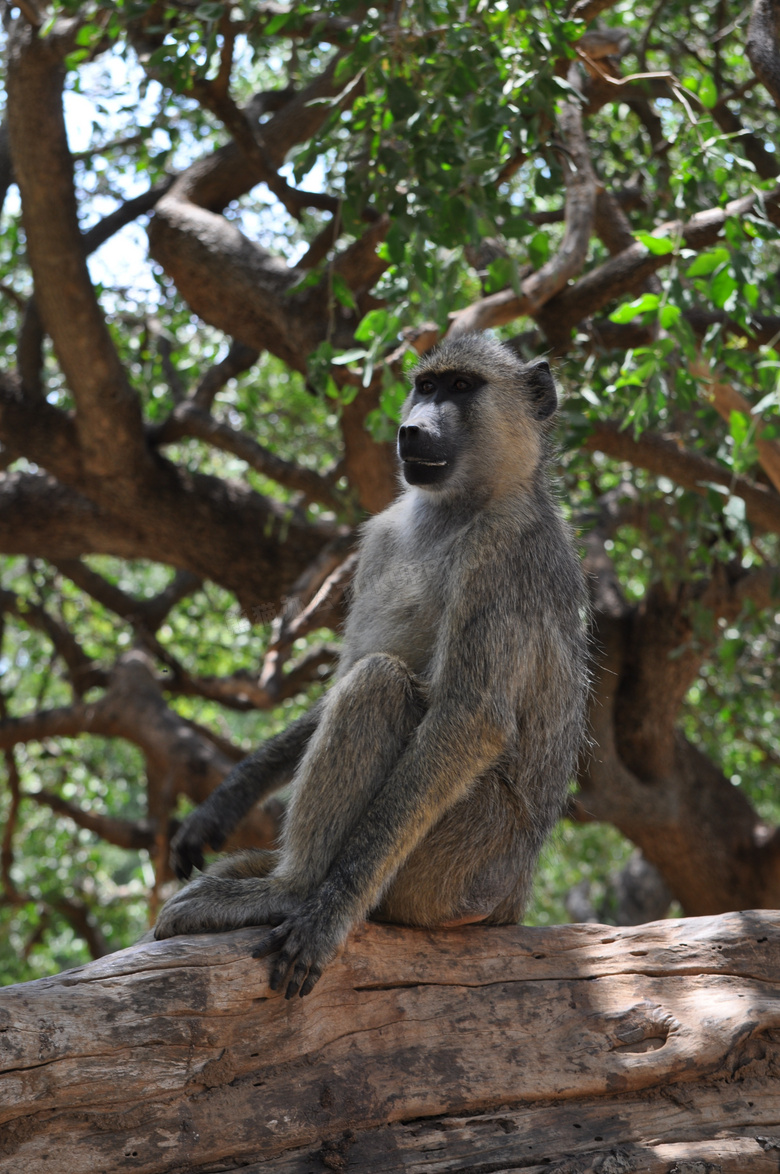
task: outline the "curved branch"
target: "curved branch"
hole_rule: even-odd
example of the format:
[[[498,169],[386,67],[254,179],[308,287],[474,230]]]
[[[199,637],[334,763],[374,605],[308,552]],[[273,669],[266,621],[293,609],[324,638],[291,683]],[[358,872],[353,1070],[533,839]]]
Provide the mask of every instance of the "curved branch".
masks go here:
[[[547,334],[560,338],[568,335],[576,324],[597,312],[613,300],[634,289],[643,281],[669,262],[670,254],[658,255],[650,253],[642,243],[638,241],[586,274],[573,285],[563,290],[546,304],[537,319]],[[722,208],[710,209],[696,214],[686,225],[674,221],[654,230],[655,235],[663,235],[673,239],[679,235],[684,246],[698,251],[715,243],[729,218],[742,216],[762,200],[767,214],[773,222],[780,223],[780,186],[767,193],[753,194],[732,201]]]
[[[707,495],[707,483],[720,484],[745,501],[747,517],[757,526],[766,531],[780,533],[780,496],[773,491],[734,475],[731,471],[707,457],[682,449],[676,442],[661,435],[645,432],[638,438],[623,430],[617,421],[603,420],[594,424],[592,433],[582,442],[584,447],[646,469],[654,474],[666,476],[683,487],[701,495]]]
[[[41,395],[29,395],[18,379],[12,376],[0,374],[0,441],[15,453],[22,454],[33,462],[69,484],[77,486],[83,483],[85,476],[77,429],[71,416],[50,404]],[[34,309],[31,317],[38,319]],[[30,366],[35,366],[34,359]]]
[[[101,838],[119,847],[129,850],[149,849],[153,846],[155,838],[150,824],[143,820],[132,821],[87,811],[48,790],[42,789],[37,791],[24,793],[26,798],[41,806],[46,806],[58,814],[66,816],[80,827],[93,832]]]
[[[753,419],[751,406],[741,393],[730,383],[724,383],[703,360],[691,365],[691,374],[705,385],[708,397],[722,418],[728,423],[732,412],[742,413],[749,422]],[[776,490],[780,493],[780,443],[776,440],[763,436],[764,428],[760,421],[753,421],[756,425],[755,440],[759,461]]]
[[[209,411],[215,397],[228,381],[252,367],[259,357],[259,351],[234,340],[231,344],[227,356],[207,370],[201,379],[191,398],[194,405],[205,411]]]
[[[172,176],[160,183],[153,186],[145,193],[123,202],[112,212],[98,221],[93,227],[84,232],[82,239],[84,249],[87,254],[92,253],[123,227],[131,223],[140,216],[152,211],[159,200],[171,187],[174,181]]]
[[[135,626],[146,628],[150,632],[154,632],[162,623],[173,606],[201,586],[201,579],[187,571],[178,571],[167,587],[157,595],[148,599],[137,600],[109,582],[78,559],[61,559],[55,563],[58,570],[94,599]]]
[[[155,477],[143,482],[143,493],[127,505],[127,515],[120,513],[109,491],[107,504],[92,500],[48,476],[15,472],[0,478],[0,550],[46,558],[56,563],[91,553],[113,554],[125,558],[149,558],[216,581],[235,593],[248,614],[254,606],[279,600],[332,536],[334,528],[328,523],[310,525],[285,508],[238,484],[176,468],[159,458]]]
[[[341,508],[335,487],[336,479],[333,475],[322,475],[283,459],[262,446],[245,433],[215,419],[190,401],[185,401],[177,406],[168,418],[151,436],[153,444],[163,446],[186,436],[195,437],[223,451],[233,453],[258,472],[286,487],[303,493],[307,499],[317,501],[334,508]]]
[[[537,271],[522,282],[519,296],[510,290],[492,295],[456,314],[449,331],[450,336],[482,329],[508,321],[522,314],[535,315],[581,268],[586,258],[596,207],[597,182],[591,163],[582,124],[581,106],[573,102],[566,102],[559,116],[559,125],[566,149],[563,159],[564,178],[567,187],[564,238],[555,256]]]
[[[71,159],[68,148],[62,105],[62,90],[65,72],[62,60],[63,45],[55,37],[40,38],[18,21],[11,36],[8,69],[8,113],[14,172],[21,192],[29,258],[35,281],[36,304],[77,403],[76,424],[84,461],[95,476],[114,476],[148,462],[142,429],[140,406],[121,365],[91,285],[77,215]]]
[[[106,675],[85,653],[71,632],[63,625],[57,622],[41,605],[21,600],[10,591],[0,590],[0,611],[12,614],[23,623],[45,634],[50,640],[57,654],[62,658],[75,693],[81,697],[89,688],[106,684]]]

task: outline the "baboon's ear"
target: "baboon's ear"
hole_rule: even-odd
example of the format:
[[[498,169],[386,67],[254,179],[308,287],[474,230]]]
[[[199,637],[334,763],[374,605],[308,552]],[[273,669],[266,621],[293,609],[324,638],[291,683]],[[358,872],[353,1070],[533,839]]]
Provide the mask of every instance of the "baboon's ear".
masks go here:
[[[550,367],[546,360],[541,359],[526,366],[524,373],[525,386],[535,417],[540,420],[546,419],[554,413],[559,405],[554,381]]]

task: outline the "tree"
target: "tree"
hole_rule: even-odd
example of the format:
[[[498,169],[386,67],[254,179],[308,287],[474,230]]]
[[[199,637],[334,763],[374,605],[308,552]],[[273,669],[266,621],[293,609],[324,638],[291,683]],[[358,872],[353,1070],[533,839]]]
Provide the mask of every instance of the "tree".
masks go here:
[[[56,2],[45,8],[27,0],[6,10],[7,100],[0,146],[0,191],[9,194],[3,234],[0,543],[5,554],[2,743],[8,768],[1,878],[13,952],[75,932],[96,956],[131,932],[150,884],[152,912],[167,881],[167,841],[184,804],[201,800],[257,737],[289,719],[323,684],[352,569],[355,524],[394,496],[392,440],[409,366],[444,333],[493,328],[528,356],[551,353],[566,395],[560,426],[564,498],[581,533],[593,590],[593,747],[583,758],[571,819],[611,824],[642,852],[620,881],[636,898],[638,875],[664,910],[672,894],[688,914],[779,904],[780,852],[770,770],[777,765],[780,487],[777,125],[780,67],[775,5],[614,4],[580,0],[564,15],[538,5],[432,2],[371,7],[339,0],[316,5]],[[279,808],[255,812],[234,842],[269,841]],[[150,263],[139,279],[132,271],[135,223],[147,216]],[[76,109],[95,111],[91,135],[74,154],[67,144]]]

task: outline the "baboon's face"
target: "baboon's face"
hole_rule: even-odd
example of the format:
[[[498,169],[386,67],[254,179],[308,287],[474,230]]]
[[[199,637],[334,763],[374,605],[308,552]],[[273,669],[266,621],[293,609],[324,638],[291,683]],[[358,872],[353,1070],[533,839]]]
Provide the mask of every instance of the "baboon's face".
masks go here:
[[[405,480],[411,485],[437,488],[449,481],[462,459],[482,391],[487,379],[472,370],[446,369],[441,371],[424,371],[417,376],[412,394],[408,402],[408,413],[398,433],[398,452]]]

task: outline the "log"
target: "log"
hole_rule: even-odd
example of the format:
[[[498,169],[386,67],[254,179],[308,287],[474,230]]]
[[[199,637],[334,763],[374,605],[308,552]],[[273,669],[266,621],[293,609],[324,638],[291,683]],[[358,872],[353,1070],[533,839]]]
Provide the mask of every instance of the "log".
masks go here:
[[[246,1174],[313,1174],[318,1171],[437,1174],[520,1171],[524,1174],[765,1174],[780,1165],[780,912],[756,911],[619,928],[594,925],[483,928],[431,931],[367,924],[355,932],[310,997],[286,1001],[267,987],[267,963],[250,958],[258,929],[138,945],[67,973],[0,990],[0,1170],[5,1174],[89,1174],[242,1171]]]

